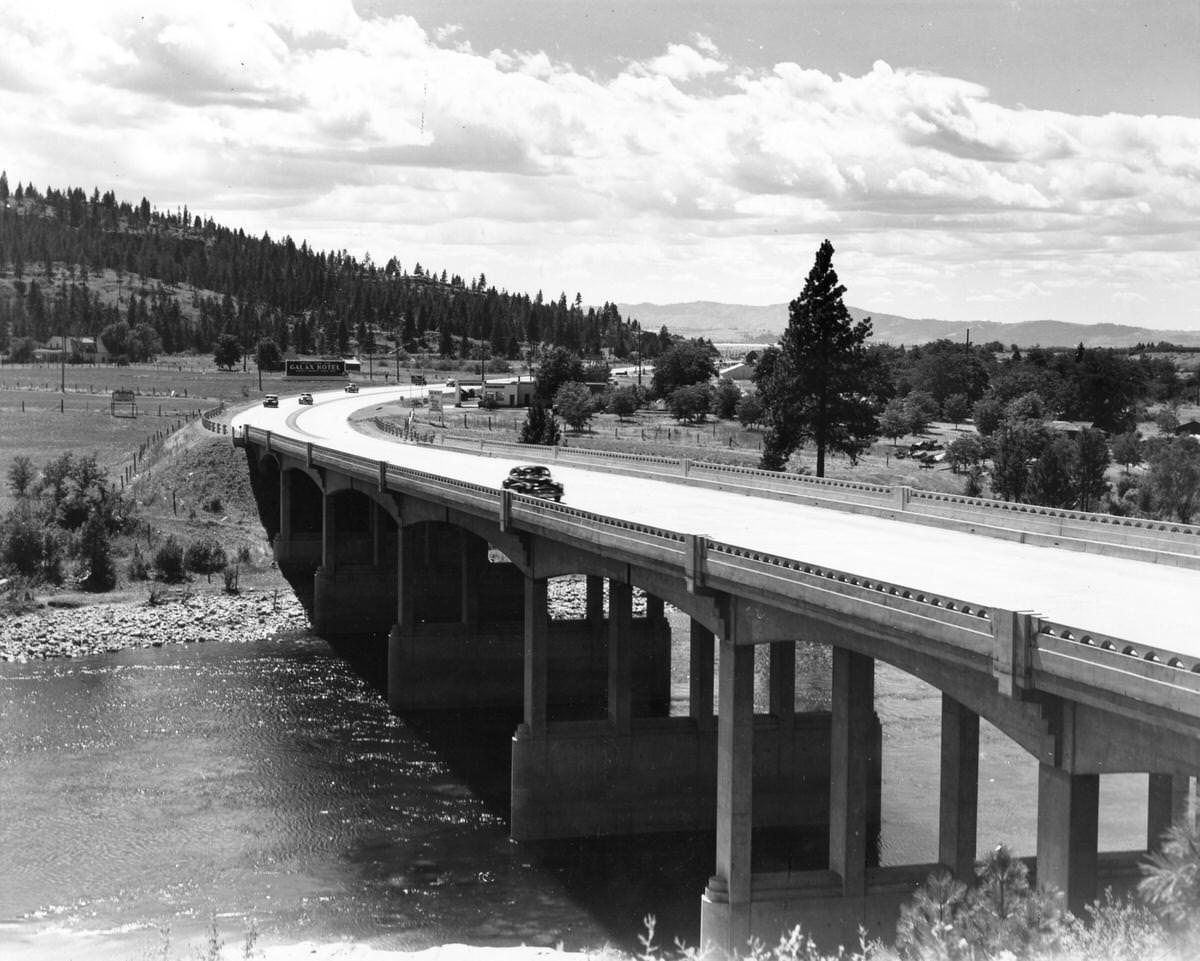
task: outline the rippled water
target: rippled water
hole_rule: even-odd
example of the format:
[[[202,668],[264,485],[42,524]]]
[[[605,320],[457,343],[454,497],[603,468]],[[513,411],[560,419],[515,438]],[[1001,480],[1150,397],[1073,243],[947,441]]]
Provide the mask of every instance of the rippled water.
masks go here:
[[[235,941],[253,922],[266,943],[352,940],[412,950],[448,942],[595,946],[608,941],[633,946],[641,916],[652,911],[666,920],[662,934],[697,939],[699,896],[713,860],[710,837],[518,846],[508,840],[503,810],[489,789],[506,775],[509,726],[458,729],[390,716],[381,698],[319,639],[304,634],[266,642],[172,646],[76,660],[0,666],[0,957],[61,956],[63,946],[87,946],[88,957],[140,958],[168,924],[177,944],[194,941],[215,915],[226,938]],[[938,694],[915,680],[881,667],[877,683],[885,736],[884,863],[935,857]],[[981,779],[981,847],[1003,838],[1032,853],[1037,766],[999,735],[985,729]],[[1102,846],[1116,848],[1143,845],[1145,777],[1104,779]],[[490,776],[446,760],[469,756],[474,764],[493,758]],[[818,703],[828,689],[820,682],[803,690],[802,698]],[[686,679],[676,676],[676,694],[686,698]]]

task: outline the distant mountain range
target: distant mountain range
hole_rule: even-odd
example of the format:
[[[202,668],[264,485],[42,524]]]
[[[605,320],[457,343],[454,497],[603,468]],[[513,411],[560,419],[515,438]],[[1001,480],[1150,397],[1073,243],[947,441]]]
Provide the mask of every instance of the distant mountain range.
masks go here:
[[[848,308],[855,319],[871,316],[874,340],[897,345],[916,345],[943,338],[964,342],[969,334],[972,343],[998,341],[1006,345],[1057,347],[1074,346],[1081,342],[1088,347],[1129,347],[1137,344],[1164,341],[1184,346],[1200,346],[1200,331],[1175,331],[1111,324],[1088,325],[1049,320],[1008,323],[985,321],[954,322],[928,318],[917,319],[863,310],[852,306]],[[665,324],[671,332],[720,342],[749,343],[771,343],[778,339],[787,323],[788,305],[750,306],[698,301],[673,304],[617,304],[623,317],[639,321],[643,329],[656,330]]]

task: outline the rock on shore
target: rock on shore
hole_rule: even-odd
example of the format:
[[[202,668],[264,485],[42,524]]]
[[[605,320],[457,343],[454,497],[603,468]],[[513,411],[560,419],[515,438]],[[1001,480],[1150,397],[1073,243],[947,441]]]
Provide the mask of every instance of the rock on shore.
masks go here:
[[[101,604],[66,609],[46,608],[11,618],[0,624],[0,660],[11,661],[56,657],[76,657],[138,647],[160,646],[169,643],[189,643],[209,641],[246,641],[263,639],[285,631],[302,630],[310,626],[302,606],[290,591],[250,591],[235,595],[199,592],[153,605],[147,603]]]

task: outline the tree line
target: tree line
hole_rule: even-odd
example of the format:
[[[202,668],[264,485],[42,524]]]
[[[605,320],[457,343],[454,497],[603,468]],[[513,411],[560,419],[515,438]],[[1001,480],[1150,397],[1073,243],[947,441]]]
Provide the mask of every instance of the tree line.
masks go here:
[[[112,191],[45,188],[20,183],[10,192],[6,173],[0,173],[0,266],[12,276],[16,295],[0,299],[0,351],[45,342],[53,335],[97,336],[123,322],[143,345],[152,330],[163,353],[211,351],[219,335],[230,335],[246,346],[271,339],[283,353],[344,355],[354,342],[361,350],[373,350],[376,330],[388,333],[403,350],[436,352],[439,356],[521,358],[537,344],[558,345],[585,355],[655,357],[671,338],[665,330],[643,332],[637,320],[625,320],[613,303],[584,307],[581,296],[512,293],[489,284],[484,274],[469,280],[414,263],[406,268],[394,255],[383,265],[339,251],[317,251],[288,237],[276,241],[266,233],[257,238],[181,209],[161,212],[144,198],[137,204],[118,200]],[[101,276],[116,278],[119,302],[102,296],[97,282]]]

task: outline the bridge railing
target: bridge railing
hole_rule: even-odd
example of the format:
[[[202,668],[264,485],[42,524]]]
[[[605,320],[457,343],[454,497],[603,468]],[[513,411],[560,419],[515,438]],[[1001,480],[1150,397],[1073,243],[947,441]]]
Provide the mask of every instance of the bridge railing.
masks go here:
[[[983,535],[1050,545],[1091,553],[1104,553],[1162,564],[1200,569],[1200,525],[1052,508],[893,485],[889,486],[843,479],[781,473],[740,466],[660,456],[600,451],[577,447],[541,447],[508,442],[455,438],[442,435],[438,445],[481,454],[582,465],[619,474],[690,483],[754,496],[775,497],[827,508],[889,517],[929,525],[968,530]]]
[[[1137,645],[1109,635],[1083,630],[1039,618],[1033,653],[1033,666],[1042,672],[1070,683],[1129,697],[1195,718],[1200,718],[1200,657],[1176,654],[1164,646]]]

